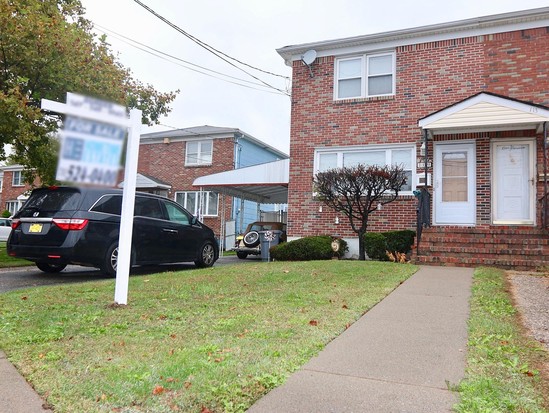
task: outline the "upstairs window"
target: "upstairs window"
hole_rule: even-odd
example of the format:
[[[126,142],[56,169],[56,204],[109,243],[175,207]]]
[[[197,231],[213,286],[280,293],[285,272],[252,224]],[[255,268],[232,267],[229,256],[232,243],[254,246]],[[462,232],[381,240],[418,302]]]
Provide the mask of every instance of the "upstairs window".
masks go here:
[[[205,140],[203,141],[188,141],[186,144],[186,150],[185,165],[188,166],[212,165],[213,144],[213,140]]]
[[[395,95],[395,52],[371,54],[349,58],[344,58],[336,60],[336,76],[335,99],[363,98],[368,97]]]
[[[13,171],[12,180],[12,186],[23,186],[24,184],[23,180],[22,171]]]

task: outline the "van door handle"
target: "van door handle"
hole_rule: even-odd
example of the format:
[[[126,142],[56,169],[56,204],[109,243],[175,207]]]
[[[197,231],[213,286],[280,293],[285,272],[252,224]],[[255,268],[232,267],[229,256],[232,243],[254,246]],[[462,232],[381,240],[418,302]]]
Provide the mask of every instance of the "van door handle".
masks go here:
[[[171,233],[178,234],[178,231],[173,229],[164,228],[163,231],[166,232]]]

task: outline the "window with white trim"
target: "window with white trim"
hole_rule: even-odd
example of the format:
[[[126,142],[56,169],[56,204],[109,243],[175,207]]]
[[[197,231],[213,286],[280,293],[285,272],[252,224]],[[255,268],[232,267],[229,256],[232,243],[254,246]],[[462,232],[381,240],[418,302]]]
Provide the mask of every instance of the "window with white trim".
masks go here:
[[[13,215],[19,210],[22,204],[20,201],[7,201],[6,204],[6,210],[7,210]]]
[[[404,169],[407,179],[405,185],[401,188],[401,192],[406,193],[410,193],[415,187],[415,174],[414,161],[416,157],[415,150],[415,145],[410,145],[382,146],[373,145],[371,146],[326,148],[318,149],[315,152],[315,163],[314,167],[315,173],[324,171],[331,169],[345,167],[351,167],[361,164],[369,166],[378,165],[378,166],[393,165],[399,165]]]
[[[213,144],[213,140],[204,140],[202,141],[187,141],[186,148],[185,165],[189,166],[212,165]]]
[[[24,184],[23,180],[22,171],[13,171],[12,174],[12,186],[23,186]]]
[[[395,94],[395,75],[396,69],[394,52],[368,54],[360,56],[336,59],[336,77],[334,99],[344,99],[381,96],[389,96]]]
[[[207,191],[199,192],[201,191],[186,191],[184,192],[176,192],[175,197],[175,201],[181,205],[191,213],[196,216],[218,216],[218,193]]]

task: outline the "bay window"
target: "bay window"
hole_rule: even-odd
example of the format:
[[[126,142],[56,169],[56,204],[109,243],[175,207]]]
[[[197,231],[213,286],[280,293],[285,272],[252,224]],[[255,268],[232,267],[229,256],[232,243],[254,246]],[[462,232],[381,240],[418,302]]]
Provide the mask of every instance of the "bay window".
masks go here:
[[[185,191],[183,192],[176,192],[175,200],[192,214],[196,216],[218,216],[218,193],[207,191]]]
[[[416,156],[415,151],[415,145],[395,145],[387,146],[369,145],[371,146],[323,148],[315,150],[315,162],[314,169],[315,173],[325,171],[331,169],[345,167],[352,167],[361,164],[368,166],[375,166],[397,165],[403,168],[407,178],[406,182],[400,191],[404,193],[410,193],[415,187],[414,183],[415,175],[414,160]]]

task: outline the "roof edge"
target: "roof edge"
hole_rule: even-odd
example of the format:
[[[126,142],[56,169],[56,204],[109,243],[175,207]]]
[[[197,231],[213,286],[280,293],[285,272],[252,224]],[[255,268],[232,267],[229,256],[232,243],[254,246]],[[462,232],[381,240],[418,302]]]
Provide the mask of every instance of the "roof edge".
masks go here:
[[[445,34],[462,32],[514,25],[530,26],[534,23],[546,21],[543,25],[549,22],[549,7],[538,8],[504,13],[442,23],[364,35],[316,42],[285,46],[276,50],[289,66],[293,60],[300,60],[300,55],[310,49],[314,49],[318,52],[334,50],[349,47],[356,47],[383,42],[400,41],[410,44],[415,39],[426,37],[441,37]]]

